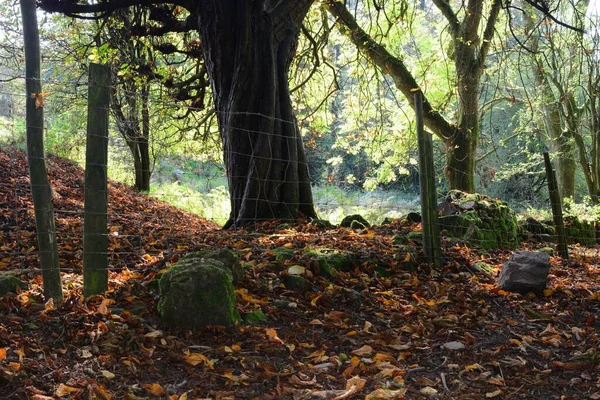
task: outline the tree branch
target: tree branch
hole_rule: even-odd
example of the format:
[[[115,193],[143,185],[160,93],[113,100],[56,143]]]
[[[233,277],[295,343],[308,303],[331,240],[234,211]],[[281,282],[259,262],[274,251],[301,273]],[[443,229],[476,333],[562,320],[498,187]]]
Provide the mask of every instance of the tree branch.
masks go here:
[[[476,61],[478,66],[482,66],[489,51],[494,34],[495,28],[495,24],[498,18],[499,13],[502,4],[500,0],[494,0],[487,21],[483,36],[481,47]]]
[[[446,0],[433,0],[433,2],[436,6],[442,13],[449,23],[449,29],[454,40],[458,37],[460,26],[459,20],[458,20],[457,16],[452,9],[449,2]]]
[[[53,0],[38,0],[37,5],[39,8],[47,12],[55,12],[67,14],[73,17],[86,18],[79,14],[85,14],[100,13],[105,14],[110,13],[119,9],[127,8],[136,5],[147,6],[155,4],[164,4],[166,1],[154,0],[116,0],[105,2],[90,4],[80,4],[69,1]],[[189,3],[184,0],[171,0],[169,3],[178,5],[184,7]],[[97,17],[101,18],[102,16]]]
[[[334,0],[329,0],[324,3],[324,7],[346,28],[338,27],[342,34],[348,37],[367,59],[374,64],[385,74],[391,76],[396,86],[404,95],[409,104],[414,108],[414,93],[421,90],[414,78],[402,61],[389,53],[386,48],[375,41],[358,25],[354,17],[342,2]],[[450,138],[444,135],[455,132],[457,128],[446,120],[438,111],[434,110],[427,98],[423,94],[423,107],[425,124],[446,143]]]

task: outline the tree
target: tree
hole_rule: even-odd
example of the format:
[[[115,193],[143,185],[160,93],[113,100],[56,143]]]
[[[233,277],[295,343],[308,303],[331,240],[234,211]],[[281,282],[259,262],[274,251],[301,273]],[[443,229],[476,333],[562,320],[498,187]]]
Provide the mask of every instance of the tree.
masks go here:
[[[194,28],[199,32],[219,125],[229,186],[232,212],[226,227],[264,219],[295,219],[301,217],[316,217],[313,201],[305,153],[291,102],[288,84],[289,68],[299,36],[302,21],[314,0],[246,1],[226,0],[188,1],[180,0],[169,3],[186,8],[190,14],[189,21],[196,21]],[[115,0],[92,4],[57,0],[40,0],[39,5],[46,11],[77,15],[85,13],[99,13],[97,17],[121,8],[136,5],[151,6],[162,2],[151,0]]]
[[[52,191],[48,178],[44,155],[43,105],[44,101],[44,95],[41,90],[40,67],[40,45],[35,6],[34,0],[21,0],[26,63],[25,69],[26,87],[26,97],[27,151],[30,176],[31,190],[35,212],[36,227],[41,268],[44,286],[44,293],[47,299],[52,299],[56,304],[61,303],[63,299],[54,214],[52,202]]]
[[[495,26],[502,2],[496,0],[486,9],[484,0],[470,0],[462,14],[462,21],[447,0],[434,0],[434,3],[447,20],[453,47],[452,56],[455,68],[456,93],[458,104],[457,115],[454,123],[447,120],[439,111],[435,110],[429,100],[424,95],[424,122],[444,143],[446,150],[446,162],[445,175],[450,188],[471,192],[475,191],[475,180],[474,176],[477,144],[479,136],[479,88],[481,77],[485,68],[485,60],[491,45]],[[414,93],[421,90],[419,85],[401,58],[394,56],[382,45],[361,28],[353,15],[341,1],[329,0],[323,4],[331,14],[338,19],[340,29],[368,59],[385,73],[390,75],[398,89],[403,93],[409,103],[414,107]],[[487,9],[486,27],[481,26]]]

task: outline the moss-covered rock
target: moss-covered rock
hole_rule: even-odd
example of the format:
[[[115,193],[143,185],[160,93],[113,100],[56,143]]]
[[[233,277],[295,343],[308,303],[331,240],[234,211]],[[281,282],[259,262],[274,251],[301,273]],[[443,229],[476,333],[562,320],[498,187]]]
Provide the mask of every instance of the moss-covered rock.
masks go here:
[[[340,226],[350,228],[357,229],[361,229],[366,228],[371,226],[370,224],[365,218],[358,214],[353,214],[355,215],[351,215],[347,216],[341,221]]]
[[[0,297],[8,293],[15,293],[19,290],[25,290],[28,286],[26,282],[24,282],[12,275],[0,275]]]
[[[595,224],[592,222],[580,219],[576,217],[568,217],[564,218],[565,230],[568,242],[572,244],[576,244],[578,243],[585,246],[591,246],[596,244],[596,233]]]
[[[235,307],[236,297],[232,280],[232,273],[222,262],[214,259],[194,257],[185,257],[163,275],[160,281],[160,296],[158,304],[158,310],[163,322],[168,326],[184,327],[193,329],[211,325],[231,326],[235,324],[241,319]]]
[[[334,273],[334,270],[345,271],[350,271],[355,268],[357,261],[355,255],[348,251],[325,248],[315,248],[317,249],[306,250],[305,255],[317,261],[319,266],[319,274],[326,276],[333,277]]]
[[[316,226],[317,228],[322,229],[330,229],[335,227],[330,221],[322,219],[313,219],[311,222],[311,224]]]
[[[521,237],[521,229],[517,221],[516,214],[505,202],[478,194],[472,194],[454,190],[448,193],[445,201],[437,207],[441,215],[439,219],[440,229],[450,236],[461,240],[474,247],[489,249],[505,247],[514,248],[518,245]]]
[[[310,290],[312,287],[311,283],[306,279],[300,276],[294,275],[285,275],[282,281],[284,285],[287,289],[303,292]]]
[[[397,245],[408,245],[409,243],[409,239],[407,235],[400,234],[396,234],[392,239],[392,244]]]
[[[295,249],[286,247],[280,247],[272,249],[272,252],[276,254],[275,255],[277,261],[283,261],[291,259],[294,255],[295,251]]]
[[[225,249],[209,250],[204,250],[186,254],[178,263],[187,262],[194,262],[195,260],[212,259],[220,261],[231,274],[233,282],[236,283],[242,281],[244,277],[244,270],[241,266],[239,256],[231,250],[223,248]]]

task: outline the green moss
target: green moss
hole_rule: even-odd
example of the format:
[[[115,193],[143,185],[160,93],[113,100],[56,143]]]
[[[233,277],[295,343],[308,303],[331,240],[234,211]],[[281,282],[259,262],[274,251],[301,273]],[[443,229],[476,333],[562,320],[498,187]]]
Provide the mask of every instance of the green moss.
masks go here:
[[[247,313],[244,317],[245,323],[250,325],[259,324],[265,321],[266,320],[266,316],[263,312],[259,310],[260,311],[254,311]]]
[[[356,259],[353,253],[347,251],[324,248],[318,248],[316,249],[306,250],[305,255],[314,259],[316,259],[319,265],[319,273],[326,276],[333,277],[334,273],[334,270],[345,271],[349,271],[353,270],[356,264]]]
[[[370,224],[365,218],[358,214],[353,214],[355,215],[351,215],[347,216],[341,221],[340,226],[345,227],[356,229],[361,228],[359,229],[366,228],[367,228],[371,226]]]
[[[567,217],[564,219],[565,223],[565,229],[567,237],[569,243],[575,244],[578,243],[585,246],[591,246],[596,244],[596,235],[595,224],[592,222],[580,219],[576,217]]]
[[[474,193],[465,193],[453,190],[449,192],[443,207],[449,215],[444,215],[439,218],[440,227],[447,235],[461,240],[471,246],[486,249],[493,249],[503,247],[516,248],[521,238],[520,230],[515,213],[508,206],[505,202]]]
[[[25,290],[28,286],[26,282],[24,282],[12,275],[4,275],[0,277],[0,297],[8,293],[17,293],[18,289]]]
[[[238,322],[240,317],[235,307],[236,297],[230,273],[222,262],[212,259],[184,258],[163,275],[160,281],[160,296],[157,308],[165,324],[169,326],[177,326],[191,328],[197,328],[209,325],[220,325],[229,326]]]
[[[284,247],[280,247],[272,250],[274,254],[275,253],[277,262],[278,261],[284,261],[290,259],[294,256],[295,250],[296,249]]]

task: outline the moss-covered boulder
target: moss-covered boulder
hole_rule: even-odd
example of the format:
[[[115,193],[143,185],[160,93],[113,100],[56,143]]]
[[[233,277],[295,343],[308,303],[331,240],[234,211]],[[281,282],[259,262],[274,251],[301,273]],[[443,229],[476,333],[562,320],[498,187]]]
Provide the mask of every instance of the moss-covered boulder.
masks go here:
[[[334,275],[334,270],[343,271],[351,271],[356,267],[357,261],[355,255],[348,251],[325,248],[316,248],[314,249],[306,250],[305,255],[317,261],[319,269],[318,274],[331,277]]]
[[[241,319],[235,307],[236,297],[232,279],[232,273],[222,262],[211,258],[193,257],[186,256],[162,276],[159,284],[160,294],[158,305],[158,310],[163,322],[168,326],[181,327],[194,329],[210,325],[230,326],[235,324]]]
[[[0,297],[8,293],[15,293],[19,290],[25,290],[28,286],[26,282],[24,282],[12,275],[0,275]]]
[[[521,229],[518,224],[516,214],[505,202],[479,194],[472,194],[454,190],[448,193],[445,201],[438,205],[440,229],[450,236],[465,242],[472,246],[487,249],[491,249],[504,247],[515,248],[519,243],[521,235]]]
[[[236,253],[231,250],[223,248],[223,249],[198,251],[186,254],[178,263],[178,264],[183,261],[187,262],[205,259],[213,259],[221,262],[224,266],[231,274],[233,282],[236,283],[242,281],[244,277],[244,270],[240,263],[240,260]]]
[[[316,226],[317,228],[322,229],[331,229],[335,227],[330,221],[323,219],[312,219],[311,224]]]
[[[596,244],[596,234],[595,223],[575,217],[565,217],[564,221],[567,238],[569,243],[574,244],[578,243],[585,246],[591,246]]]
[[[369,222],[365,218],[358,214],[356,214],[347,216],[341,221],[340,226],[355,229],[362,229],[367,228],[371,226]]]
[[[296,275],[285,275],[282,281],[284,285],[287,289],[293,290],[301,292],[305,292],[312,289],[312,284],[306,279],[300,276]]]
[[[540,241],[551,241],[555,234],[555,229],[551,221],[539,221],[529,216],[526,220],[518,222],[522,229],[523,235],[525,239],[534,239]]]

